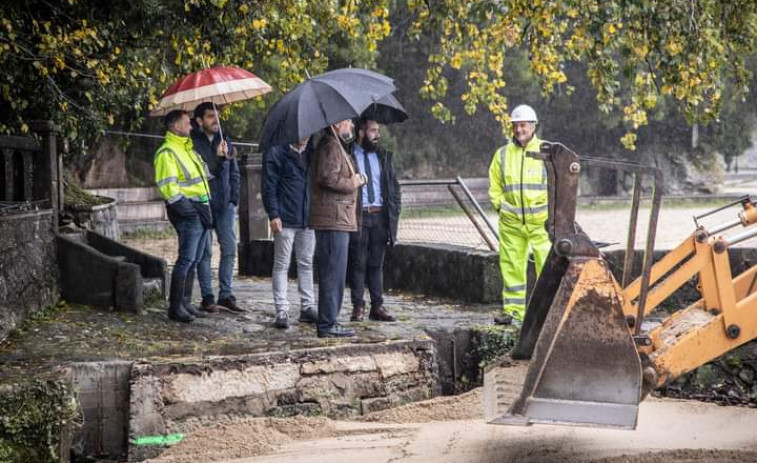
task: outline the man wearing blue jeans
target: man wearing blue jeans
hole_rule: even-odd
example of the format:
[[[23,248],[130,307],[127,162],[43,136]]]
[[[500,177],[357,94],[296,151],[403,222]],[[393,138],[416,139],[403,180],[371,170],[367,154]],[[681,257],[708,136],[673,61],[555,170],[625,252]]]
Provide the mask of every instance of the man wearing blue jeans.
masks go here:
[[[237,305],[232,286],[237,247],[236,236],[236,209],[239,201],[240,175],[238,163],[234,156],[235,151],[228,138],[221,139],[216,110],[212,103],[206,102],[197,106],[194,112],[195,127],[191,134],[195,149],[207,164],[210,172],[211,207],[221,252],[219,270],[219,292],[217,304],[213,293],[211,263],[212,233],[205,245],[205,251],[198,268],[198,275],[202,296],[201,308],[211,313],[222,309],[238,313],[244,310]]]
[[[272,276],[274,303],[276,314],[274,327],[285,329],[289,327],[289,303],[287,298],[288,272],[293,248],[296,256],[300,299],[300,322],[316,323],[318,319],[315,303],[313,284],[313,256],[315,244],[315,232],[308,228],[309,184],[308,174],[312,150],[307,136],[299,142],[270,148],[263,154],[263,163],[261,189],[263,203],[270,220],[270,226],[274,236],[274,258]]]
[[[210,190],[207,179],[206,167],[194,150],[190,134],[190,119],[188,114],[181,110],[173,110],[165,116],[166,133],[164,141],[156,152],[154,160],[156,186],[165,201],[168,217],[177,232],[179,245],[178,256],[171,274],[168,315],[170,319],[181,322],[190,322],[205,315],[193,309],[190,304],[195,269],[202,254],[212,226],[212,216],[209,204]]]

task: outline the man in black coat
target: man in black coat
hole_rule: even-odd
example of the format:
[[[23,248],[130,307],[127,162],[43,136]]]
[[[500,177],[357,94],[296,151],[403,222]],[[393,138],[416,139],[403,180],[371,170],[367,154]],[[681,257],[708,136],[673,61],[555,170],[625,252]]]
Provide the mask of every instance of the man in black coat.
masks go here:
[[[367,177],[367,183],[360,188],[358,202],[362,210],[362,225],[358,231],[351,234],[349,253],[350,263],[348,276],[351,288],[351,299],[353,306],[351,321],[362,321],[365,313],[366,302],[364,298],[365,288],[367,284],[371,302],[369,319],[376,321],[392,321],[396,320],[383,305],[383,266],[387,247],[396,243],[398,221],[401,208],[401,193],[399,183],[394,170],[391,153],[378,146],[380,135],[378,122],[362,117],[358,122],[354,155],[359,172]]]
[[[221,253],[219,267],[219,291],[217,305],[213,293],[211,262],[211,239],[207,240],[206,250],[198,266],[198,277],[202,294],[201,308],[205,311],[216,312],[221,309],[233,312],[243,312],[242,308],[237,305],[232,286],[237,247],[236,230],[236,214],[240,191],[240,171],[235,155],[235,150],[227,136],[221,139],[216,110],[211,102],[204,102],[197,106],[194,113],[196,127],[191,132],[194,149],[207,165],[210,174],[209,181],[211,196],[210,204],[213,216],[213,227],[218,238]]]

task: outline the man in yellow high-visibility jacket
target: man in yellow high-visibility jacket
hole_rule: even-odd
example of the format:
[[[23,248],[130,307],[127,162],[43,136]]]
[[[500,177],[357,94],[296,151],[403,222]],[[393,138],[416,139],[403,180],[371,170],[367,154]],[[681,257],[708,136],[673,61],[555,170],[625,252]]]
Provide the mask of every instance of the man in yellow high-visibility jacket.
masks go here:
[[[175,110],[168,113],[164,120],[167,130],[163,144],[157,150],[154,158],[155,180],[159,191],[165,201],[168,218],[177,232],[179,245],[178,254],[171,276],[168,317],[179,322],[191,322],[196,317],[205,317],[203,313],[193,308],[190,304],[193,283],[197,264],[201,259],[212,223],[212,216],[209,203],[210,197],[206,167],[195,151],[190,136],[191,125],[188,113],[181,110]]]
[[[504,316],[495,318],[495,324],[521,323],[525,314],[526,302],[527,270],[529,251],[533,252],[537,275],[541,272],[551,246],[545,226],[548,216],[548,199],[546,167],[541,159],[530,157],[527,153],[539,153],[542,141],[534,135],[538,121],[535,111],[530,106],[521,105],[512,110],[513,140],[496,151],[489,167],[489,197],[494,208],[499,214],[499,232],[500,266],[503,282],[503,302]]]

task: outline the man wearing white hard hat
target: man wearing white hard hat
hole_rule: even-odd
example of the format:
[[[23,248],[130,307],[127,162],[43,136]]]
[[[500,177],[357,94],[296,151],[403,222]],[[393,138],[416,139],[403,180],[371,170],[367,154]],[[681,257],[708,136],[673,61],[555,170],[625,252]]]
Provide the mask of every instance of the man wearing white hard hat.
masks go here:
[[[519,105],[511,113],[513,136],[511,141],[497,150],[492,159],[489,170],[489,195],[492,205],[499,215],[500,266],[503,280],[503,316],[495,317],[495,324],[520,324],[524,318],[526,305],[527,270],[529,253],[533,253],[537,275],[541,272],[551,246],[545,226],[548,216],[547,169],[541,159],[528,156],[527,153],[539,153],[542,141],[535,134],[538,119],[535,111],[529,105]]]

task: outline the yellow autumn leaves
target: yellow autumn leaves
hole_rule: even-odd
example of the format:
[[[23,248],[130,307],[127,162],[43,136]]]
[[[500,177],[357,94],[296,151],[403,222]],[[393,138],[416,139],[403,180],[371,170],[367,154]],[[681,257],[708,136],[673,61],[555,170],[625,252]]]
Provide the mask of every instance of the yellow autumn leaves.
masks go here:
[[[742,2],[736,5],[724,0],[705,2],[662,2],[650,0],[512,0],[505,2],[442,0],[433,4],[416,0],[408,2],[417,19],[414,28],[437,34],[440,52],[432,57],[421,93],[424,97],[439,99],[446,97],[436,84],[447,67],[464,73],[469,89],[461,97],[469,114],[481,106],[492,110],[507,132],[506,104],[502,93],[508,78],[508,64],[500,58],[510,49],[516,48],[527,51],[533,78],[540,82],[544,94],[548,95],[561,86],[570,91],[563,67],[569,61],[586,62],[589,79],[596,91],[599,108],[604,112],[619,111],[629,132],[620,140],[627,149],[635,149],[636,130],[648,123],[649,113],[668,97],[679,106],[689,120],[709,121],[718,113],[725,84],[730,79],[738,89],[744,89],[751,75],[744,65],[744,56],[753,53],[757,39],[757,2]],[[452,114],[438,108],[434,113],[452,121]]]

